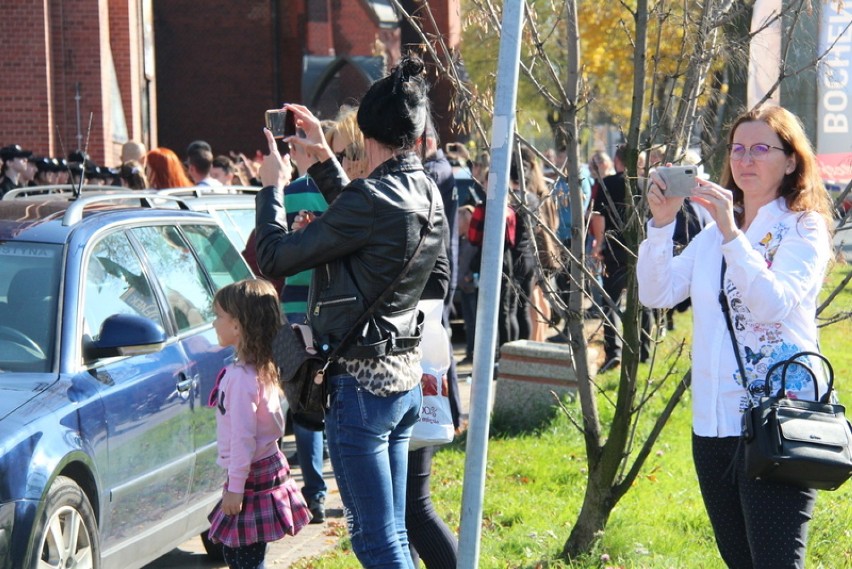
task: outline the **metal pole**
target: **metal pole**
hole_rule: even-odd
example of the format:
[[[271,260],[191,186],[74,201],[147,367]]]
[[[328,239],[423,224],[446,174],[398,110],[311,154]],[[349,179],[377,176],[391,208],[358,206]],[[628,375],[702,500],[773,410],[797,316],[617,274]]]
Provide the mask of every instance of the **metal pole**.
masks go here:
[[[506,0],[504,4],[500,47],[499,51],[494,116],[492,125],[491,168],[487,184],[486,210],[476,325],[471,406],[467,442],[457,569],[478,569],[479,563],[481,530],[489,425],[489,405],[492,395],[499,298],[501,281],[505,227],[505,212],[507,204],[510,163],[513,145],[523,12],[523,3],[519,0]]]
[[[76,132],[77,145],[76,150],[82,150],[82,140],[83,136],[81,128],[81,108],[80,104],[81,98],[81,85],[78,81],[75,86],[75,96],[74,98],[76,106],[76,120],[77,134]]]

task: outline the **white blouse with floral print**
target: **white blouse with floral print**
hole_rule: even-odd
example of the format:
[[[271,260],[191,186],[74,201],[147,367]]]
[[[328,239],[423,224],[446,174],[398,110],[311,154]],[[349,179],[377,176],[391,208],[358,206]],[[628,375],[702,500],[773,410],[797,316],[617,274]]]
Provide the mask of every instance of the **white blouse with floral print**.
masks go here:
[[[692,298],[694,329],[692,360],[693,430],[698,436],[715,437],[739,436],[742,410],[762,395],[765,375],[771,365],[801,351],[817,351],[818,336],[815,319],[817,301],[831,253],[831,243],[826,223],[819,214],[790,212],[781,197],[761,208],[747,231],[728,243],[722,245],[722,236],[715,224],[708,225],[677,257],[672,254],[673,223],[659,229],[648,223],[648,236],[640,245],[637,269],[640,301],[651,308],[670,308],[688,297]],[[723,253],[727,264],[725,284],[740,353],[746,370],[748,391],[743,386],[719,300],[721,262]],[[799,366],[791,366],[786,377],[786,391],[790,397],[813,399],[813,385],[808,372]],[[824,394],[825,382],[820,373],[820,394]],[[773,382],[773,392],[780,388],[779,380]],[[818,361],[810,364],[819,373]]]

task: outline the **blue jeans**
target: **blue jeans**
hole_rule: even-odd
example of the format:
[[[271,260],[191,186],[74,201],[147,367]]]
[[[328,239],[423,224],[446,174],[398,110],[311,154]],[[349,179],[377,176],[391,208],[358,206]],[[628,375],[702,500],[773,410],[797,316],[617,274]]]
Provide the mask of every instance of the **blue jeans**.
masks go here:
[[[304,485],[301,492],[309,505],[311,501],[325,497],[327,489],[323,476],[323,441],[324,435],[323,431],[314,431],[298,424],[294,421],[293,426],[299,465],[302,473]]]
[[[337,375],[329,378],[330,406],[326,418],[326,433],[331,461],[345,510],[352,547],[360,563],[366,568],[401,569],[414,569],[410,554],[405,522],[408,446],[412,430],[419,417],[422,395],[419,386],[409,391],[381,397],[372,394],[361,387],[355,378],[349,375]]]

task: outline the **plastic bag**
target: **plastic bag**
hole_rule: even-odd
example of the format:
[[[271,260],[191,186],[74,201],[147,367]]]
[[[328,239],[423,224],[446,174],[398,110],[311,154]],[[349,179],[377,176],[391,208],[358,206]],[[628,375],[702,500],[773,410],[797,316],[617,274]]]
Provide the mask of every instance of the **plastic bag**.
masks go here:
[[[413,430],[409,446],[410,451],[429,446],[446,444],[452,441],[454,436],[454,429],[448,393],[448,385],[446,373],[450,365],[450,344],[446,331],[441,322],[443,302],[439,300],[422,300],[418,305],[425,315],[421,345],[422,357],[421,364],[422,370],[421,385],[423,400],[420,412],[420,419]]]

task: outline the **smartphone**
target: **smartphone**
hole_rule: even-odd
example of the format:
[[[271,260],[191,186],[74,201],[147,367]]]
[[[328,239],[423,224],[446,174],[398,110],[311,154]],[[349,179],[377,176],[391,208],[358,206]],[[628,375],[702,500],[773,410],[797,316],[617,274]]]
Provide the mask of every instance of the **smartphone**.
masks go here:
[[[294,115],[287,110],[274,109],[265,111],[265,120],[266,126],[272,133],[274,138],[279,139],[285,138],[296,134],[295,119]]]
[[[698,172],[698,167],[691,165],[681,166],[660,167],[655,170],[666,184],[665,196],[669,197],[691,197],[693,189],[698,185],[696,179]]]

